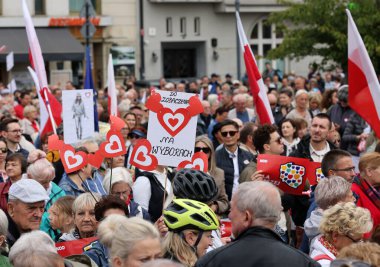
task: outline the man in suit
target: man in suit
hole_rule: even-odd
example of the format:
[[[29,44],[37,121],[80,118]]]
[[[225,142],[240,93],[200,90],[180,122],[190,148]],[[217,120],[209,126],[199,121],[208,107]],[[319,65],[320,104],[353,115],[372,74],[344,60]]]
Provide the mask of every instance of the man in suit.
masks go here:
[[[231,120],[226,120],[220,123],[220,135],[222,139],[223,146],[215,151],[216,163],[217,167],[223,169],[225,173],[225,182],[226,192],[228,196],[229,200],[231,200],[232,193],[236,190],[239,184],[239,178],[240,174],[253,158],[253,155],[249,152],[242,149],[238,146],[238,141],[240,137],[239,131],[239,127],[237,123]]]

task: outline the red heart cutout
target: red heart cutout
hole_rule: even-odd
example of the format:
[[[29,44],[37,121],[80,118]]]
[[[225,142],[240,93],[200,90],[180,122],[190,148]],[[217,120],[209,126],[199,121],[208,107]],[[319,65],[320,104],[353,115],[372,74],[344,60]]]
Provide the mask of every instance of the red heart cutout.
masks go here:
[[[190,116],[191,117],[201,113],[205,110],[204,109],[200,100],[198,96],[194,95],[195,96],[190,97],[189,102],[189,106],[187,108],[188,111]]]
[[[177,109],[174,113],[171,109],[167,108],[162,108],[157,114],[157,116],[158,120],[165,130],[173,137],[179,133],[187,124],[191,118],[187,109],[181,108]]]
[[[82,168],[87,165],[87,155],[84,151],[80,151],[76,153],[74,148],[70,145],[64,144],[61,149],[60,152],[60,157],[64,167],[65,171],[67,174],[78,170]]]
[[[48,137],[48,149],[51,150],[60,150],[62,147],[64,143],[61,139],[60,141],[58,135],[54,134]]]
[[[96,168],[99,168],[101,165],[103,161],[104,157],[101,155],[100,150],[99,150],[92,154],[88,154],[87,159],[88,159],[88,163]]]
[[[188,168],[198,170],[202,170],[200,171],[207,172],[208,170],[208,159],[207,154],[201,151],[201,152],[194,153],[194,154],[191,161],[183,161],[179,164],[177,168],[179,169]]]
[[[154,171],[158,164],[158,160],[155,156],[151,154],[151,145],[149,141],[145,139],[139,139],[133,149],[130,160],[130,164],[142,170],[149,171]]]
[[[145,106],[150,110],[156,113],[158,113],[163,107],[164,106],[160,103],[161,99],[161,95],[158,93],[152,90],[151,95],[146,102]]]
[[[101,155],[107,158],[111,158],[126,154],[126,149],[125,142],[120,132],[114,131],[116,130],[110,129],[112,130],[109,130],[106,137],[106,141],[101,144],[99,149]]]
[[[111,115],[110,118],[111,129],[115,131],[122,131],[120,130],[126,126],[125,121],[120,118],[116,116]]]

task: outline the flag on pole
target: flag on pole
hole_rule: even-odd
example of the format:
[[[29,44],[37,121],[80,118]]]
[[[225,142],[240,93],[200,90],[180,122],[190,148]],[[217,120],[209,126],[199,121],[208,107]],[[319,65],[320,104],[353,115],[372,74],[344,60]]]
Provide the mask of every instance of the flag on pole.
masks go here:
[[[348,73],[349,95],[349,106],[358,113],[361,117],[365,119],[375,132],[378,138],[380,135],[380,85],[375,71],[363,41],[352,17],[350,12],[347,8],[346,11],[348,18]]]
[[[58,100],[53,96],[48,88],[48,86],[45,67],[40,45],[38,40],[34,26],[25,0],[22,0],[22,6],[24,18],[26,26],[26,30],[29,46],[31,63],[33,64],[35,73],[37,77],[38,83],[36,86],[40,91],[41,98],[43,99],[43,102],[40,102],[40,105],[45,105],[48,115],[50,119],[45,125],[40,125],[41,133],[42,135],[51,131],[56,132],[56,125],[59,125],[62,121],[61,115],[62,107]]]
[[[117,116],[117,98],[115,81],[114,74],[113,62],[112,58],[112,54],[109,54],[108,67],[108,109],[109,115],[116,116]]]
[[[93,90],[94,113],[94,128],[95,132],[99,132],[98,116],[97,107],[97,92],[95,89],[93,80],[92,76],[91,59],[90,50],[90,46],[86,46],[86,68],[84,85],[84,89],[88,89]]]
[[[244,60],[247,74],[249,82],[249,86],[254,100],[255,107],[259,120],[261,124],[273,124],[274,120],[267,95],[266,91],[267,91],[260,73],[257,66],[256,61],[253,54],[245,34],[241,21],[240,17],[238,12],[236,12],[237,25],[240,42],[242,51],[244,56]]]

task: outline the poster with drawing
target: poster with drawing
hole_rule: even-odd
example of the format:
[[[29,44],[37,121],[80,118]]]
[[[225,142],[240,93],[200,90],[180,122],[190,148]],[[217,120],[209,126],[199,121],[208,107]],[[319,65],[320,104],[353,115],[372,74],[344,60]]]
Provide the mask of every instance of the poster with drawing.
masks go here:
[[[64,90],[62,93],[62,99],[64,134],[64,142],[67,144],[73,144],[78,142],[86,138],[92,137],[94,134],[94,130],[93,91],[91,90]]]
[[[177,166],[184,161],[191,161],[194,153],[194,149],[197,121],[197,116],[203,109],[199,100],[194,94],[156,90],[148,100],[146,106],[150,111],[149,115],[148,132],[147,138],[151,145],[151,154],[157,158],[159,165],[172,166]]]

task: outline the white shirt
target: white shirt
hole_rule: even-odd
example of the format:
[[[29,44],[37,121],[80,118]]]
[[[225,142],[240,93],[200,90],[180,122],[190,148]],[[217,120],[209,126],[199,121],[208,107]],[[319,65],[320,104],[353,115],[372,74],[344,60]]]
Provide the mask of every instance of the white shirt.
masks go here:
[[[144,208],[148,211],[149,211],[149,203],[151,196],[151,185],[148,177],[142,176],[140,176],[135,182],[133,186],[133,193],[134,201]],[[159,181],[163,188],[165,188],[165,181],[167,178],[166,184],[166,188],[167,196],[165,200],[164,208],[166,208],[171,202],[174,196],[172,186],[170,181],[167,177],[167,173],[166,171],[162,173],[161,173],[157,171],[152,171],[151,173],[155,174],[156,177],[158,181]]]
[[[310,146],[309,146],[311,158],[312,158],[314,162],[322,162],[322,160],[327,153],[331,150],[329,145],[327,141],[326,140],[325,148],[321,150],[315,150],[312,146],[310,142]]]
[[[232,157],[234,169],[234,179],[233,183],[232,194],[236,191],[239,185],[239,173],[238,156],[238,149],[237,147],[234,153],[232,153],[226,149],[226,150],[229,155],[231,159]]]

